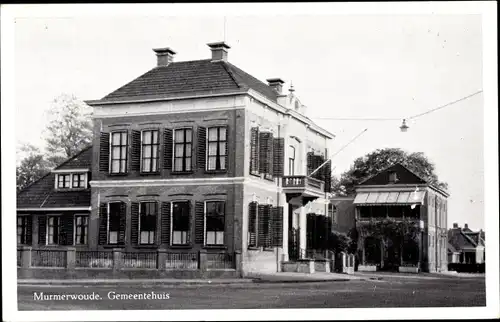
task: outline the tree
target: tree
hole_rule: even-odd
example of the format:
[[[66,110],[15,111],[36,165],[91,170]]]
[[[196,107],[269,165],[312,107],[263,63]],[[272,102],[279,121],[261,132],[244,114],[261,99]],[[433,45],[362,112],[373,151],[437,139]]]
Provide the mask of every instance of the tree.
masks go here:
[[[21,152],[26,155],[20,162],[16,169],[16,186],[18,191],[23,189],[43,176],[50,171],[50,168],[47,161],[45,160],[44,156],[39,149],[30,144],[26,144],[21,147]]]
[[[433,163],[429,161],[425,155],[421,152],[410,153],[398,148],[385,148],[383,149],[378,149],[362,157],[356,159],[348,170],[341,175],[340,179],[336,179],[332,180],[332,191],[339,195],[349,195],[355,193],[355,186],[359,184],[364,180],[378,173],[395,164],[400,163],[419,176],[430,184],[447,191],[448,185],[444,182],[440,182],[435,172],[435,167]]]
[[[91,109],[84,103],[78,100],[74,95],[62,94],[54,100],[51,108],[49,112],[50,121],[46,128],[45,133],[47,160],[52,167],[56,166],[66,159],[73,156],[91,143],[92,137],[92,132]]]

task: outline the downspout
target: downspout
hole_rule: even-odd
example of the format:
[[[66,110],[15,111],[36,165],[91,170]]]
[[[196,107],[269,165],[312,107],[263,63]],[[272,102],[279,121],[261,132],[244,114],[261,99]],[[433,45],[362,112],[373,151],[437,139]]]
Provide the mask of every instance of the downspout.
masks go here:
[[[276,205],[277,203],[277,208],[279,211],[280,203],[280,192],[279,190],[280,186],[280,180],[281,178],[278,174],[276,183],[277,187],[277,200]],[[276,258],[277,272],[281,271],[280,270],[279,250],[279,246],[276,246]],[[278,130],[277,134],[278,134],[277,138],[280,139],[280,133],[281,125],[279,121],[278,126]],[[285,152],[285,148],[283,144],[283,156]],[[282,223],[284,222],[284,218],[285,214],[283,213]],[[283,224],[281,228],[282,230],[283,228]],[[281,120],[281,114],[279,117],[280,117]],[[283,232],[284,236],[285,232]],[[283,239],[282,237],[282,241],[283,243]],[[283,166],[284,168],[284,163]]]

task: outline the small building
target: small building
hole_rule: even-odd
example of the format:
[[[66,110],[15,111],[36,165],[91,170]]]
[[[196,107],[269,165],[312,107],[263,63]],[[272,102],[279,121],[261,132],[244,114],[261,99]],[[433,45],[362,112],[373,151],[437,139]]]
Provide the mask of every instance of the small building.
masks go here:
[[[452,228],[448,230],[448,262],[454,264],[458,263],[463,264],[481,264],[485,262],[485,249],[484,232],[482,230],[475,232],[470,229],[466,223],[463,228],[459,227],[458,223],[454,223]]]
[[[397,164],[369,178],[356,187],[355,208],[356,226],[358,233],[359,257],[360,261],[359,270],[382,270],[423,271],[434,272],[447,270],[447,201],[448,193],[430,184],[401,164]],[[390,238],[383,234],[384,229],[388,232],[395,227],[401,227],[398,234]]]

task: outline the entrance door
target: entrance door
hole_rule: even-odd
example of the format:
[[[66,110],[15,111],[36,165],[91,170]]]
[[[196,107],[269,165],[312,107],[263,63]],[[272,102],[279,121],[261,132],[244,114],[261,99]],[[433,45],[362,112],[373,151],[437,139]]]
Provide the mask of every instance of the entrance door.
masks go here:
[[[386,250],[386,257],[384,261],[384,265],[383,269],[385,270],[394,271],[392,270],[397,270],[400,265],[400,249],[399,245],[395,244],[390,241],[389,240],[389,244]]]

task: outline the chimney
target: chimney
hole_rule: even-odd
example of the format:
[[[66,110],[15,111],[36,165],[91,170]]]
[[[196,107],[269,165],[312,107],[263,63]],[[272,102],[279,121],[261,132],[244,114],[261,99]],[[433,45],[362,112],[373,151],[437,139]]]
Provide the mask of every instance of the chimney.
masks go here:
[[[468,225],[466,222],[464,225],[464,229],[468,229]]]
[[[282,94],[282,91],[284,82],[282,79],[278,78],[270,78],[272,79],[267,79],[268,85],[278,92],[280,94]]]
[[[458,223],[453,223],[453,228],[458,228]]]
[[[156,53],[157,59],[157,66],[159,67],[163,67],[167,66],[171,63],[173,62],[173,56],[177,53],[171,49],[167,47],[165,48],[157,48],[152,50]]]
[[[211,43],[207,44],[210,48],[212,52],[212,62],[217,61],[227,61],[228,51],[231,47],[224,42],[217,42],[215,43]]]

